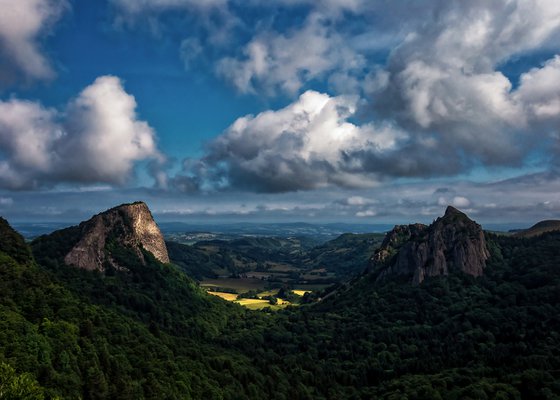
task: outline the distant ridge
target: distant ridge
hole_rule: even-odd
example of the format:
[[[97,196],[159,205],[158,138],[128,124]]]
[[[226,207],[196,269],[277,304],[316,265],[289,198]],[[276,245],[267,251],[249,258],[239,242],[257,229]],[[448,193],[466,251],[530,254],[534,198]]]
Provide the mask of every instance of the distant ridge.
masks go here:
[[[529,238],[541,235],[547,232],[556,231],[560,231],[560,220],[544,220],[537,223],[528,229],[516,232],[513,237]]]

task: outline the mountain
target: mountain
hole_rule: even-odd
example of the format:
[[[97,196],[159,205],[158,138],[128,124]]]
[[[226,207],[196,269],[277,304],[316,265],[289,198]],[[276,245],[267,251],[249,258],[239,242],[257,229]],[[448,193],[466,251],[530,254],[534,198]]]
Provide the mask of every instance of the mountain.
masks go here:
[[[459,270],[469,275],[478,276],[482,275],[486,262],[490,255],[486,245],[484,233],[481,227],[456,208],[449,206],[446,210],[445,215],[439,218],[429,226],[420,224],[396,226],[392,231],[388,233],[381,246],[375,253],[371,259],[371,269],[378,273],[378,280],[383,280],[390,276],[400,275],[411,276],[413,283],[418,284],[423,282],[426,277],[442,275],[448,275],[451,270]]]
[[[69,247],[63,250],[65,264],[88,270],[104,271],[108,268],[119,269],[127,269],[126,265],[119,264],[112,255],[112,249],[117,245],[122,246],[133,252],[145,263],[142,249],[148,251],[159,261],[165,263],[169,262],[168,254],[163,237],[146,204],[142,201],[118,206],[96,215],[87,221],[83,222],[77,226],[54,232],[53,234],[41,237],[43,241],[49,237],[55,240],[63,236],[68,236],[65,240]]]
[[[556,231],[560,231],[560,220],[545,220],[537,223],[531,227],[525,230],[519,231],[514,234],[515,237],[531,238],[540,235],[547,232]]]
[[[27,266],[11,261],[6,263],[0,250],[0,371],[15,369],[17,381],[20,373],[30,374],[42,388],[46,396],[35,398],[88,399],[197,399],[274,398],[263,375],[242,352],[228,343],[237,335],[267,321],[265,316],[251,315],[241,307],[209,295],[174,265],[161,262],[141,244],[142,232],[153,226],[143,203],[115,207],[77,226],[59,230],[31,241],[33,253],[31,265]],[[82,268],[65,263],[67,256],[79,243],[88,243],[97,252],[105,237],[106,269]],[[251,377],[249,387],[243,387],[240,376]],[[0,389],[4,384],[4,376],[0,375]],[[140,222],[147,223],[143,229]]]
[[[413,240],[440,242],[450,251],[445,257],[449,273],[424,280],[421,285],[411,284],[412,272],[405,279],[378,279],[379,270],[361,275],[318,302],[277,311],[251,311],[209,295],[174,265],[161,262],[142,246],[128,246],[126,229],[113,231],[104,248],[120,269],[108,267],[103,271],[67,266],[65,257],[83,238],[81,226],[71,227],[40,238],[28,245],[4,220],[0,220],[0,398],[61,399],[284,399],[326,400],[331,399],[555,399],[560,395],[560,231],[526,239],[486,233],[484,245],[488,252],[483,275],[476,278],[451,264],[461,258],[452,251],[459,246],[481,244],[474,222],[452,208],[431,226],[406,226],[389,234],[385,251],[394,253],[378,269],[390,268],[392,260]],[[357,242],[368,248],[371,238],[350,236],[337,239],[345,255]],[[457,254],[476,255],[473,251],[456,250]],[[335,252],[336,243],[329,244],[329,251]]]
[[[321,342],[306,350],[306,355],[318,351],[328,360],[339,359],[341,368],[330,381],[351,380],[363,398],[382,399],[400,398],[419,399],[556,399],[560,394],[560,252],[560,232],[550,232],[538,237],[523,239],[502,235],[486,234],[486,243],[490,256],[487,260],[483,275],[477,278],[453,268],[447,276],[435,276],[416,286],[408,279],[377,279],[377,273],[368,273],[301,313],[298,322],[307,326],[306,335]],[[303,369],[312,367],[303,364],[306,357],[301,355],[293,364]],[[320,375],[322,369],[317,367],[316,377]],[[339,398],[354,398],[348,394]]]

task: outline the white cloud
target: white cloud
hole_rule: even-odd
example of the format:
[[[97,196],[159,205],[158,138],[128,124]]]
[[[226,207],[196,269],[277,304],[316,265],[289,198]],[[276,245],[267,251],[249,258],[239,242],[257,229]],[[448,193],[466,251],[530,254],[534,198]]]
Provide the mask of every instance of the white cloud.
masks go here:
[[[372,217],[377,215],[377,213],[373,210],[366,210],[364,211],[360,211],[355,214],[357,218],[358,217],[362,218],[367,217]]]
[[[467,207],[470,206],[471,203],[469,199],[465,197],[459,196],[457,196],[453,198],[451,204],[456,207],[461,208]]]
[[[61,182],[84,182],[89,183],[100,182],[122,184],[129,178],[135,162],[146,159],[161,159],[155,140],[155,132],[146,122],[138,120],[135,113],[136,103],[134,97],[125,92],[119,79],[111,76],[99,77],[92,85],[85,88],[74,100],[69,103],[64,113],[45,108],[37,103],[16,99],[0,102],[0,150],[8,156],[0,162],[0,186],[16,189],[34,187]]]
[[[194,0],[112,0],[123,15],[133,15],[143,22],[166,11],[179,12],[192,23],[181,42],[181,56],[187,69],[196,69],[197,61],[233,85],[239,92],[260,95],[286,94],[295,97],[307,90],[299,99],[282,109],[240,118],[212,143],[202,160],[188,160],[182,174],[173,179],[172,185],[185,191],[236,186],[261,191],[284,191],[314,189],[332,185],[347,187],[370,186],[395,177],[453,176],[477,168],[520,167],[538,150],[547,157],[552,152],[560,153],[560,141],[553,138],[558,134],[560,63],[556,57],[522,75],[518,86],[501,68],[513,59],[560,51],[560,3],[553,0],[444,1],[439,0],[391,2],[384,0],[369,2],[361,0],[280,0],[272,2],[221,0],[194,3]],[[339,93],[367,93],[367,99],[361,100],[319,94],[307,89],[314,87]],[[368,110],[355,110],[369,100]],[[548,146],[551,137],[559,146]],[[453,196],[444,198],[452,204]]]
[[[560,3],[552,1],[502,0],[493,2],[445,2],[430,18],[429,22],[415,28],[391,54],[387,67],[376,74],[370,85],[377,116],[396,119],[410,130],[423,136],[428,132],[436,133],[438,144],[442,147],[457,148],[470,163],[489,165],[520,165],[531,147],[525,137],[536,128],[530,126],[527,110],[542,115],[556,112],[557,95],[549,84],[558,83],[556,61],[550,61],[544,68],[531,71],[522,78],[521,87],[515,91],[511,82],[497,69],[500,64],[514,57],[542,47],[560,34]]]
[[[346,199],[346,204],[350,205],[351,206],[359,206],[366,205],[371,203],[371,201],[361,196],[352,196]]]
[[[297,101],[278,111],[267,111],[255,116],[246,116],[238,119],[221,135],[212,142],[205,157],[198,163],[186,163],[187,175],[213,180],[220,186],[223,182],[228,185],[245,187],[260,191],[278,192],[317,188],[332,185],[348,187],[365,187],[377,184],[376,171],[368,171],[355,159],[346,155],[365,150],[375,154],[393,150],[405,136],[402,132],[394,130],[389,126],[376,127],[372,125],[357,126],[347,120],[355,114],[357,98],[346,96],[333,97],[313,91],[306,91]],[[184,180],[179,180],[178,184],[184,184]]]
[[[437,200],[437,205],[442,206],[446,206],[451,205],[458,208],[463,208],[468,207],[471,205],[471,201],[467,198],[463,196],[455,196],[449,199],[449,198],[444,196],[440,196]]]
[[[243,93],[256,93],[260,88],[269,94],[276,94],[277,89],[289,94],[295,94],[309,81],[329,76],[336,71],[333,81],[339,88],[344,87],[344,80],[355,71],[359,71],[364,65],[365,59],[356,53],[345,44],[344,38],[329,26],[329,21],[319,14],[311,14],[302,28],[293,29],[286,33],[267,32],[257,35],[243,48],[242,55],[222,58],[218,63],[216,69],[217,73],[232,83],[235,88]]]
[[[71,179],[121,183],[128,177],[134,161],[158,156],[157,147],[155,141],[155,132],[146,122],[137,120],[135,112],[136,104],[134,97],[125,92],[119,79],[112,76],[105,76],[96,79],[94,83],[83,90],[80,94],[68,107],[65,126],[68,134],[64,142],[64,151],[69,158],[67,174]],[[79,157],[68,156],[79,153]]]
[[[54,72],[49,62],[40,48],[40,42],[53,24],[57,21],[68,6],[66,0],[0,0],[0,49],[0,57],[2,61],[0,65],[0,82],[10,84],[19,79],[49,79],[54,76]]]
[[[549,60],[540,68],[534,68],[521,76],[519,89],[515,92],[515,97],[526,109],[530,118],[537,119],[560,119],[560,56],[556,55],[553,59]]]
[[[10,197],[0,197],[0,206],[11,206],[13,203],[13,199]]]

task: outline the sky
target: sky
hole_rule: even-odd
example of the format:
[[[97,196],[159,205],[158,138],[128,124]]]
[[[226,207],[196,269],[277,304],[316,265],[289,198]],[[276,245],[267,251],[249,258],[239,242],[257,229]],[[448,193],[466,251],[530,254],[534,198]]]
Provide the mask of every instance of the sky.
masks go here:
[[[0,214],[11,221],[79,221],[116,204],[146,200],[157,220],[195,222],[282,221],[380,223],[430,222],[452,204],[482,223],[531,223],[560,216],[560,3],[556,0],[321,0],[0,0]]]

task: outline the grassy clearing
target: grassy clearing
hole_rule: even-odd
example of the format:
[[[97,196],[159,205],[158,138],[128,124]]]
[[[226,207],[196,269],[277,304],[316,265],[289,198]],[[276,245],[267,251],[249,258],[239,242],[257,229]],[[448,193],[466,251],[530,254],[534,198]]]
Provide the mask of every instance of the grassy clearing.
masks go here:
[[[220,297],[221,298],[228,301],[234,301],[236,300],[238,295],[233,293],[220,292],[208,291],[209,294]]]
[[[310,290],[293,290],[293,293],[299,296],[303,296],[307,293],[309,293],[312,291]]]
[[[288,300],[277,299],[277,304],[271,305],[269,301],[261,298],[257,299],[243,299],[237,300],[237,294],[233,293],[222,292],[216,291],[208,291],[209,294],[219,297],[227,301],[233,302],[252,310],[259,310],[264,308],[269,307],[273,310],[277,310],[292,305]],[[277,289],[275,290],[259,293],[259,297],[273,295],[279,291]]]
[[[268,300],[256,299],[242,299],[235,302],[243,306],[253,310],[260,309],[270,306],[270,304]]]
[[[278,310],[286,307],[292,304],[290,302],[279,299],[277,305],[271,305],[268,300],[256,299],[242,299],[235,302],[249,309],[254,310],[259,310],[268,307],[273,310]]]

